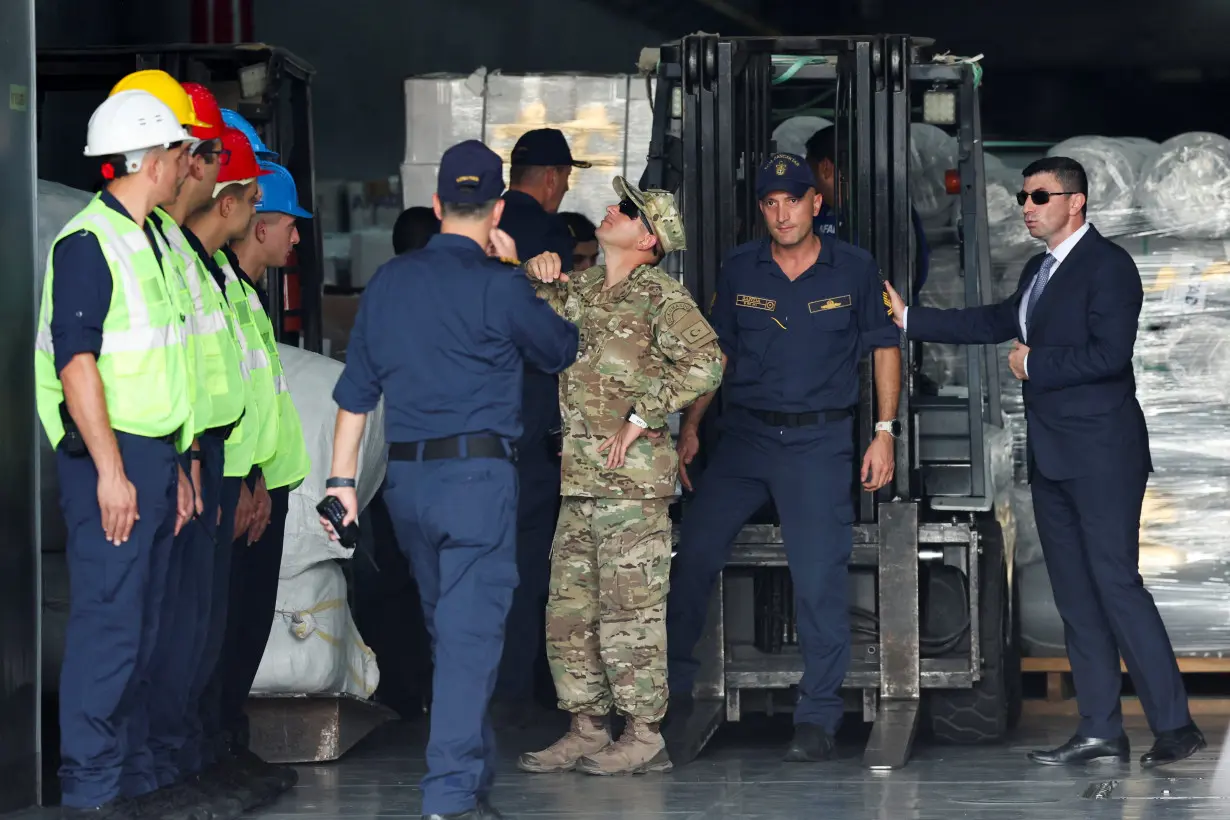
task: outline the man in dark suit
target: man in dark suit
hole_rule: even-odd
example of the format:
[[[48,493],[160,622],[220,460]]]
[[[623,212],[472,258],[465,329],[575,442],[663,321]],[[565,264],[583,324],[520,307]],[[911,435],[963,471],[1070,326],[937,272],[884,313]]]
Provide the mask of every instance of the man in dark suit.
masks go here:
[[[912,339],[955,344],[994,344],[1017,339],[1008,364],[1022,384],[1028,437],[1028,466],[1036,520],[1056,603],[1063,620],[1081,720],[1074,738],[1054,750],[1031,752],[1030,759],[1043,764],[1081,763],[1100,758],[1129,759],[1129,744],[1122,725],[1120,656],[1126,664],[1157,742],[1140,760],[1146,768],[1183,760],[1206,745],[1191,719],[1183,683],[1163,622],[1138,572],[1140,512],[1151,463],[1145,418],[1136,399],[1132,357],[1143,293],[1138,269],[1128,253],[1099,234],[1086,220],[1087,178],[1081,164],[1069,158],[1050,156],[1025,168],[1023,190],[1017,195],[1029,233],[1048,249],[1027,262],[1014,295],[1001,304],[955,310],[907,307],[889,286],[893,315]]]

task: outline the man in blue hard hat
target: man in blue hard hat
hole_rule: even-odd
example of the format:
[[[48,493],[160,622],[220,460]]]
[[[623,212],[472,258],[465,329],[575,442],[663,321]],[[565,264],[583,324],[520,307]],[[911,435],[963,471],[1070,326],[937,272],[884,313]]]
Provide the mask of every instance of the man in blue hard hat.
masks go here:
[[[489,820],[501,817],[487,802],[494,781],[495,737],[487,712],[504,639],[506,618],[518,580],[516,533],[518,483],[516,442],[522,433],[521,390],[526,364],[557,374],[576,360],[579,331],[538,298],[523,272],[486,255],[491,242],[503,258],[517,253],[507,235],[495,228],[504,212],[502,164],[498,155],[476,140],[452,146],[441,158],[434,208],[442,227],[423,249],[394,257],[377,271],[362,295],[343,372],[332,395],[339,407],[327,492],[346,506],[345,525],[358,518],[356,478],[359,448],[367,416],[384,396],[389,460],[385,497],[399,543],[414,569],[435,657],[431,725],[422,790],[422,815],[433,820]]]
[[[270,149],[264,144],[253,125],[245,118],[234,110],[222,108],[221,112],[224,124],[241,132],[248,140],[258,160],[266,162],[277,162],[279,158],[278,154]]]
[[[275,610],[290,490],[306,473],[301,465],[292,472],[273,470],[272,461],[261,464],[260,482],[266,487],[269,507],[265,529],[249,532],[246,545],[233,553],[221,691],[221,721],[231,741],[231,752],[252,770],[274,775],[277,767],[269,767],[248,749],[248,722],[244,707],[263,656]],[[235,273],[265,298],[268,270],[285,266],[300,238],[296,220],[312,218],[312,214],[299,205],[296,184],[286,167],[267,161],[260,161],[260,196],[246,234],[222,249]],[[278,389],[279,452],[283,452],[282,429],[290,424],[291,436],[299,421],[285,416],[294,409],[281,401],[285,389]],[[270,360],[277,359],[276,350],[269,350]]]

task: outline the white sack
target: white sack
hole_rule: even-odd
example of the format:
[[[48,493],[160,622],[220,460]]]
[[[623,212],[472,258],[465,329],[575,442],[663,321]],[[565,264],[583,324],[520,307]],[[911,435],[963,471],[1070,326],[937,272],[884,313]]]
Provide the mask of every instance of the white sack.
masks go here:
[[[312,463],[309,475],[290,495],[281,568],[281,578],[289,578],[322,561],[349,558],[353,552],[330,539],[321,525],[315,507],[325,495],[325,486],[332,464],[333,434],[338,408],[331,395],[345,365],[328,357],[279,343],[278,349],[294,403],[299,414]],[[366,507],[382,484],[387,464],[384,431],[384,400],[370,413],[360,448],[357,478],[360,510]]]
[[[277,606],[267,645],[251,691],[255,693],[286,694],[347,694],[369,699],[379,683],[379,672],[374,653],[365,645],[354,624],[347,602],[347,584],[342,568],[333,562],[327,561],[279,582]]]

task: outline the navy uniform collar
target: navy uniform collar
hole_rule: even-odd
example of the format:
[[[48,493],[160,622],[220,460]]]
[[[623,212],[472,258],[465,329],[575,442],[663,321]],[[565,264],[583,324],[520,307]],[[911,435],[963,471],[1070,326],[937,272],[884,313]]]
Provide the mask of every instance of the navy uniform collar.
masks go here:
[[[813,274],[817,266],[824,265],[833,268],[835,261],[835,257],[832,238],[826,240],[822,238],[820,251],[815,263],[794,281],[808,277]],[[771,266],[780,275],[785,278],[772,255],[772,239],[767,237],[761,240],[761,245],[757,252],[757,260],[758,264]]]
[[[486,251],[475,241],[459,234],[452,234],[440,233],[432,236],[427,243],[427,248],[465,252],[469,252],[486,257]]]
[[[135,220],[123,205],[119,201],[117,198],[105,189],[100,192],[100,201],[107,207],[117,212],[135,223]]]
[[[546,211],[538,200],[529,194],[518,190],[508,190],[503,194],[503,198],[508,205],[512,205],[516,207],[527,208],[546,213]]]

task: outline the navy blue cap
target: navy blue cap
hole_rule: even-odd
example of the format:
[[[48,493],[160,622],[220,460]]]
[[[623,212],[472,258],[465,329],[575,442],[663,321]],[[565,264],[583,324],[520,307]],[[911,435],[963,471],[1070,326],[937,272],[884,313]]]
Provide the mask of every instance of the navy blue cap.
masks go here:
[[[590,168],[591,163],[574,159],[564,135],[560,130],[552,128],[543,128],[526,132],[519,138],[512,151],[510,164],[514,166],[537,166]]]
[[[480,204],[498,199],[505,190],[502,161],[496,153],[478,140],[468,140],[450,147],[441,158],[436,192],[442,203],[469,204]]]
[[[756,196],[760,199],[771,193],[781,191],[796,197],[802,197],[808,190],[817,187],[813,172],[802,157],[786,153],[777,153],[769,156],[759,168],[756,179]]]

